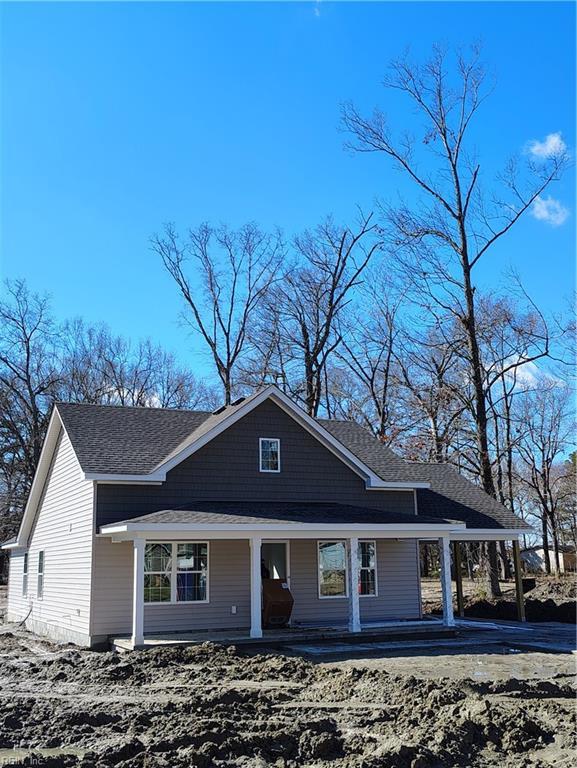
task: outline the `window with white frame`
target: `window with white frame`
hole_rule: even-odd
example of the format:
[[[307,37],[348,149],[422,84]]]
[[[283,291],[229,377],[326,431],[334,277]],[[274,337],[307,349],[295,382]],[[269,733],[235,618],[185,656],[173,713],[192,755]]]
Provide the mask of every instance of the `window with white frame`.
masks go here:
[[[319,588],[319,597],[326,598],[346,597],[348,593],[347,584],[347,554],[345,541],[318,541],[318,566]]]
[[[358,542],[359,582],[359,596],[377,596],[376,546],[376,542],[373,540],[364,540]]]
[[[171,602],[172,547],[172,543],[147,543],[145,548],[144,571],[144,601],[150,603]]]
[[[182,602],[207,601],[208,553],[208,545],[204,542],[177,543],[176,578],[177,601]]]
[[[26,552],[23,559],[23,567],[22,590],[22,596],[26,598],[28,591],[28,553]]]
[[[144,603],[208,602],[208,542],[148,542],[145,548],[144,577]]]
[[[43,594],[44,578],[44,551],[39,551],[38,556],[37,584],[37,598],[42,598]]]
[[[259,466],[260,472],[269,472],[276,473],[280,472],[280,440],[277,438],[259,438]]]

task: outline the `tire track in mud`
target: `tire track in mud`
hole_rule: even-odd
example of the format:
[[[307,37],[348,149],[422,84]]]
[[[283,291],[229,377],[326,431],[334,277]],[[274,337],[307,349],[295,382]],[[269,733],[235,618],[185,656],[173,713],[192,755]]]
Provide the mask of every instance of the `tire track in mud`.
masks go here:
[[[383,669],[327,666],[276,654],[245,655],[213,645],[125,653],[95,652],[30,643],[30,635],[0,634],[0,749],[20,748],[36,766],[120,766],[124,768],[222,768],[232,766],[289,768],[330,766],[334,768],[498,768],[543,768],[556,760],[559,767],[575,747],[574,687],[567,675],[552,679],[485,682],[463,679],[421,679],[409,675],[389,674]]]

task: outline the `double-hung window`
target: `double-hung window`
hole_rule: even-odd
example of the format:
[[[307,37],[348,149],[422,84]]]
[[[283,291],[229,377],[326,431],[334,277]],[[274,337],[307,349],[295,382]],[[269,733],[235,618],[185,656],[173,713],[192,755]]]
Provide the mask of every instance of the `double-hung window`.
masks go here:
[[[43,598],[44,574],[44,551],[39,551],[38,556],[37,582],[37,598]]]
[[[327,598],[348,597],[348,562],[346,541],[318,541],[318,564],[319,598]],[[358,572],[356,581],[359,596],[377,596],[377,588],[376,542],[372,540],[360,540],[358,544]]]
[[[144,581],[144,601],[152,603],[167,602],[171,601],[172,548],[172,543],[147,543],[145,548]]]
[[[377,591],[376,551],[376,542],[373,540],[361,540],[358,545],[359,577],[359,596],[377,596]]]
[[[23,559],[23,567],[22,590],[22,596],[26,597],[28,593],[28,553],[26,552]]]
[[[259,438],[259,472],[280,473],[280,440],[277,438]]]
[[[345,541],[318,541],[319,594],[319,598],[327,598],[346,597],[348,593],[347,562],[347,554]]]
[[[146,544],[144,568],[144,603],[208,602],[208,542],[152,542]]]
[[[207,600],[208,552],[208,546],[206,542],[194,542],[177,544],[176,577],[177,602],[202,602]]]

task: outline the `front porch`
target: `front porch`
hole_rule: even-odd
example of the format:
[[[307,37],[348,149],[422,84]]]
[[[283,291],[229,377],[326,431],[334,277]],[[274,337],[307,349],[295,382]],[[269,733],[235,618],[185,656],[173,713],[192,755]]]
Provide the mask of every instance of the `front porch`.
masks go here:
[[[454,637],[457,631],[455,625],[448,626],[440,617],[425,617],[418,620],[371,622],[363,625],[358,632],[351,632],[345,626],[289,627],[278,629],[263,629],[261,638],[253,638],[247,630],[222,630],[212,631],[152,633],[144,635],[142,644],[135,647],[142,649],[181,646],[192,646],[204,643],[212,643],[227,646],[262,648],[275,648],[293,643],[297,644],[327,642],[347,643],[353,645],[383,641],[408,640],[427,640]],[[124,651],[135,649],[131,635],[112,637],[110,643],[112,649]]]
[[[293,639],[338,639],[376,634],[380,637],[410,633],[440,631],[452,628],[454,623],[450,581],[450,534],[464,527],[447,521],[425,521],[412,518],[393,523],[337,520],[333,523],[268,522],[227,524],[180,523],[167,525],[146,520],[101,527],[101,534],[108,536],[106,560],[113,562],[112,551],[122,544],[122,556],[115,559],[126,563],[132,552],[131,584],[115,582],[125,590],[129,585],[132,599],[131,633],[107,631],[116,646],[138,648],[159,644],[211,642],[269,644]],[[444,611],[441,619],[422,617],[418,541],[423,538],[439,540]],[[289,626],[277,629],[263,627],[263,584],[267,579],[282,583],[295,600]],[[265,561],[267,553],[274,553],[274,562]],[[151,591],[150,582],[165,585]],[[182,589],[192,581],[192,591]],[[285,551],[286,562],[277,554]]]
[[[143,648],[158,645],[210,642],[263,645],[291,640],[347,639],[401,635],[451,631],[455,626],[451,577],[451,543],[477,537],[514,539],[511,531],[471,532],[460,522],[336,505],[306,504],[234,514],[227,509],[159,512],[101,527],[100,534],[108,543],[101,559],[119,564],[112,584],[123,597],[116,605],[117,629],[110,627],[105,633],[119,647]],[[440,577],[443,610],[441,618],[423,617],[420,585],[419,540],[437,541],[439,549]],[[263,625],[263,587],[267,579],[290,591],[295,604],[287,627],[275,629]],[[457,577],[457,610],[462,613],[462,591]],[[102,622],[106,625],[110,601],[103,605]],[[459,573],[459,563],[455,559],[455,573]]]

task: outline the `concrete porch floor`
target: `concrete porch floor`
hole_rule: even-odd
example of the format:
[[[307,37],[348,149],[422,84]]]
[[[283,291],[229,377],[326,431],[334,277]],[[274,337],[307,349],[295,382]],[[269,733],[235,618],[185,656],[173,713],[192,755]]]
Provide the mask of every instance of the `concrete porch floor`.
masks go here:
[[[288,627],[281,629],[264,629],[262,638],[250,638],[247,629],[233,630],[160,633],[150,633],[145,635],[144,644],[136,647],[140,649],[200,644],[206,642],[228,645],[275,648],[290,643],[306,643],[322,641],[335,641],[353,643],[362,643],[378,640],[393,640],[414,638],[423,639],[429,638],[454,637],[457,628],[445,626],[440,619],[431,617],[421,620],[407,621],[369,622],[364,624],[360,632],[351,633],[345,626],[310,626]],[[132,641],[129,634],[110,638],[111,649],[122,650],[133,650]]]

